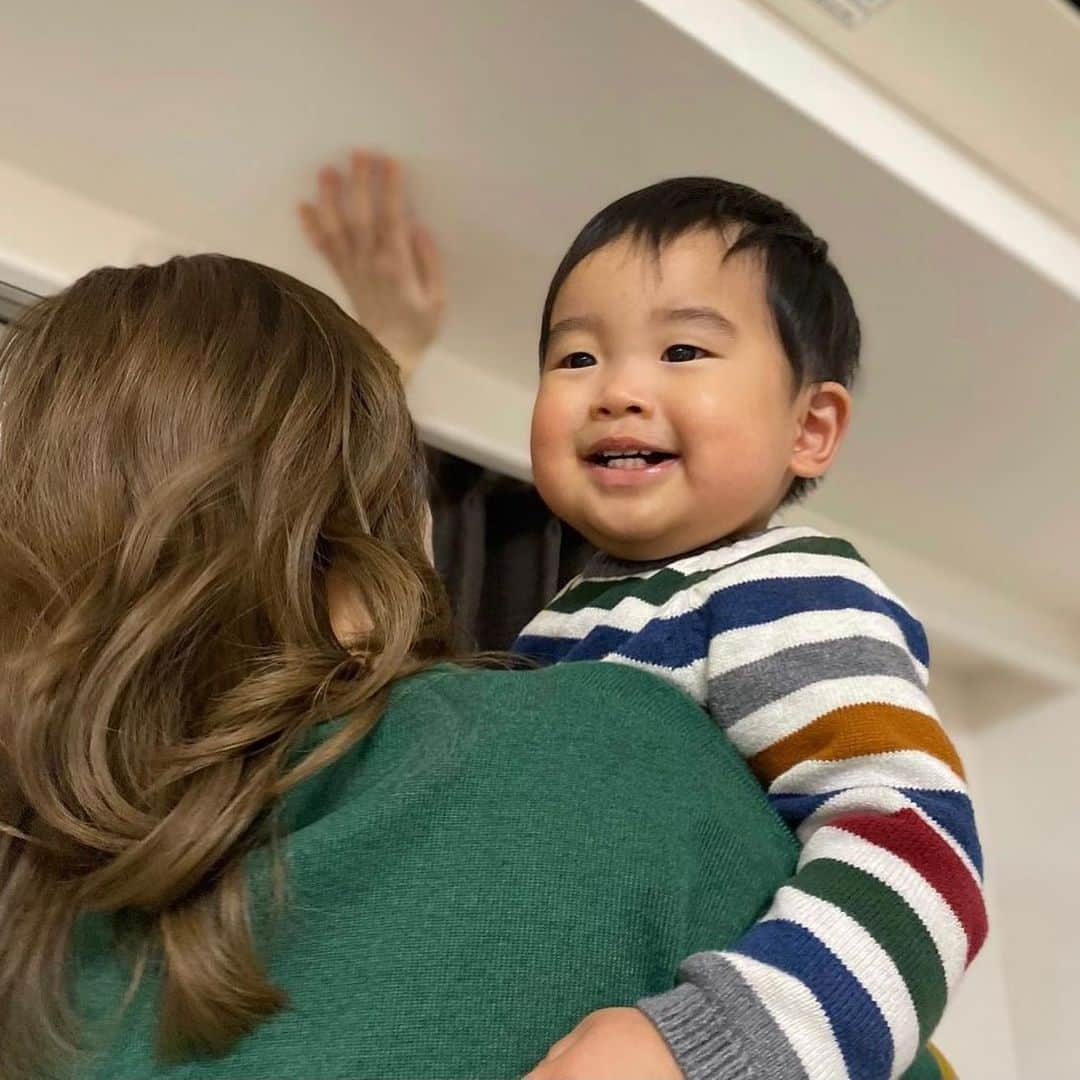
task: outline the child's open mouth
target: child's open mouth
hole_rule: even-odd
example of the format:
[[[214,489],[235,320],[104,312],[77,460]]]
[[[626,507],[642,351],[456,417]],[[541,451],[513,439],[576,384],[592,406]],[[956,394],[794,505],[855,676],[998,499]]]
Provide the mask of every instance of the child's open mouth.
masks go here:
[[[608,469],[633,470],[642,470],[675,459],[677,455],[662,451],[624,450],[603,451],[589,455],[587,460],[593,464]]]
[[[583,457],[595,482],[603,486],[623,487],[649,483],[664,476],[680,459],[678,454],[628,437],[609,437],[594,444]]]

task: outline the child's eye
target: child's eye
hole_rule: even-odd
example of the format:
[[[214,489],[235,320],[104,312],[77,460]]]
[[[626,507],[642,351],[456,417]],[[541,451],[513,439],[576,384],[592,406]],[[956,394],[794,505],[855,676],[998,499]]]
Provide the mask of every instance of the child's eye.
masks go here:
[[[595,357],[591,354],[584,352],[576,352],[568,355],[558,362],[556,366],[562,368],[577,369],[595,365],[596,361]]]
[[[664,359],[669,362],[678,363],[699,359],[707,355],[707,351],[698,347],[682,344],[677,344],[666,349],[663,355]]]

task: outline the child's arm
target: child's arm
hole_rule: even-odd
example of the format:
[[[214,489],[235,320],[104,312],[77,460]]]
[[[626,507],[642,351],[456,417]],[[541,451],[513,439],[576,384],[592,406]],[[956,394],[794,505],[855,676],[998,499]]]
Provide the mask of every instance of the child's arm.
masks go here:
[[[900,1075],[936,1026],[949,995],[985,938],[987,923],[982,892],[980,850],[960,762],[925,693],[927,649],[923,630],[847,544],[821,538],[817,551],[772,554],[726,568],[701,589],[710,633],[707,705],[766,788],[770,800],[804,844],[796,874],[780,889],[766,915],[728,949],[693,955],[682,964],[680,987],[639,1003],[668,1041],[688,1080],[727,1075],[714,1067],[718,1051],[737,1047],[769,1078],[883,1080]]]

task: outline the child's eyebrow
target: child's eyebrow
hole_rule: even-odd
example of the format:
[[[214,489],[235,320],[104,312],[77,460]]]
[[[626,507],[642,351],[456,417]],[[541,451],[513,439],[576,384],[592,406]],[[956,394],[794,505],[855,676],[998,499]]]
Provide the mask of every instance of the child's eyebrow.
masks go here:
[[[565,318],[550,326],[548,333],[549,342],[558,335],[576,330],[584,330],[596,332],[600,329],[601,321],[597,316],[587,315],[583,316],[572,316]]]
[[[703,322],[722,332],[732,336],[737,335],[737,329],[734,323],[718,311],[710,307],[687,307],[671,309],[658,309],[652,313],[652,318],[659,322]]]

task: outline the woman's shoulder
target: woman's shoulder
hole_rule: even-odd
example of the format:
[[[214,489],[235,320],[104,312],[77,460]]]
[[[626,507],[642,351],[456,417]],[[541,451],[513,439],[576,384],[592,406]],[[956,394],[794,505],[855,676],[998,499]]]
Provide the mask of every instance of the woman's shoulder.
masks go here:
[[[455,708],[465,705],[469,713],[478,717],[489,715],[501,721],[516,715],[550,714],[553,719],[569,715],[583,718],[614,713],[631,724],[635,718],[687,717],[707,723],[707,718],[688,696],[646,671],[621,663],[594,661],[581,661],[531,669],[486,668],[444,665],[400,682],[392,695],[388,714],[421,710]]]
[[[661,798],[682,808],[706,802],[719,777],[765,807],[758,786],[734,748],[705,713],[688,696],[646,672],[610,662],[576,662],[528,671],[443,665],[398,681],[377,727],[336,762],[308,779],[288,795],[283,820],[296,840],[378,827],[404,833],[408,830],[387,820],[388,813],[418,814],[431,825],[433,806],[455,804],[462,813],[482,792],[483,814],[541,799],[547,806],[552,798],[620,800],[629,805]]]
[[[388,768],[410,777],[412,793],[439,788],[439,800],[455,792],[466,803],[481,791],[484,816],[500,808],[532,806],[549,819],[555,805],[572,805],[573,813],[607,814],[614,806],[640,823],[641,814],[651,815],[659,831],[716,811],[726,819],[774,836],[783,847],[790,839],[742,757],[712,719],[688,695],[648,671],[611,661],[580,661],[533,669],[500,670],[444,667],[401,682],[373,740],[371,750],[386,750]],[[367,766],[377,766],[372,754]]]
[[[521,753],[537,756],[562,753],[568,745],[603,755],[615,749],[628,763],[666,758],[686,767],[688,760],[709,761],[714,768],[718,758],[742,761],[704,711],[690,697],[653,674],[625,664],[605,661],[567,662],[537,669],[488,669],[446,666],[401,682],[381,723],[380,737],[388,743],[445,745],[449,731],[484,757]]]

